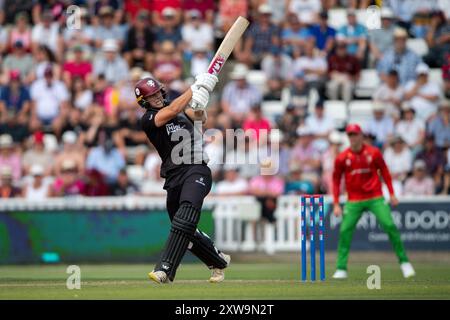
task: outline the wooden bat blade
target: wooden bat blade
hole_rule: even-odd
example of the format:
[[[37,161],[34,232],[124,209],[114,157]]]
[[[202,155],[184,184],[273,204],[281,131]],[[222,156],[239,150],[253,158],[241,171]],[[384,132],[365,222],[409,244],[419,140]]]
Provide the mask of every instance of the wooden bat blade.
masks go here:
[[[240,16],[236,20],[232,26],[227,33],[217,51],[208,68],[208,73],[217,75],[233,50],[236,44],[239,40],[249,25],[249,21],[244,17]]]

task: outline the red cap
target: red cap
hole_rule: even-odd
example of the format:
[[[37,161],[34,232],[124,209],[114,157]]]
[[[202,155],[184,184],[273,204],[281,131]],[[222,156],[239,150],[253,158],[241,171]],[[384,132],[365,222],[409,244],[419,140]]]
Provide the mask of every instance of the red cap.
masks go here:
[[[348,124],[346,128],[346,133],[362,133],[362,131],[361,127],[357,124]]]
[[[18,70],[11,70],[10,73],[10,80],[16,80],[20,78],[20,71]]]
[[[35,132],[33,136],[34,140],[34,143],[39,144],[43,144],[44,140],[44,136],[43,132],[39,131],[38,131],[36,132]]]

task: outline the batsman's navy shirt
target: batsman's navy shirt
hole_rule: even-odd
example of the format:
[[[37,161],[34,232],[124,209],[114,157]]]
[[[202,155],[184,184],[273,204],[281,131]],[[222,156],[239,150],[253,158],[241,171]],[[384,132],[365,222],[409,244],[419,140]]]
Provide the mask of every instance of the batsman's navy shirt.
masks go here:
[[[141,117],[141,126],[151,143],[153,144],[162,160],[161,169],[161,177],[166,179],[165,189],[171,179],[176,179],[177,176],[181,176],[184,170],[195,164],[201,164],[206,165],[209,159],[203,147],[203,142],[201,129],[195,126],[193,121],[182,111],[174,118],[161,127],[155,126],[155,117],[159,109],[149,108],[145,114]]]

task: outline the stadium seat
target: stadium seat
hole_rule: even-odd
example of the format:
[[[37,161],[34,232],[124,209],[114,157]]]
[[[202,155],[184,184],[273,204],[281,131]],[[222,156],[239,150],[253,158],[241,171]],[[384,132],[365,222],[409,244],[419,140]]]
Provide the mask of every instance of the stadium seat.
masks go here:
[[[442,71],[442,70],[438,68],[432,68],[434,69],[430,69],[429,77],[429,81],[437,83],[442,89],[443,84]]]
[[[324,102],[325,115],[333,119],[335,128],[339,128],[345,125],[345,123],[347,119],[347,108],[345,102],[341,100],[328,100]]]
[[[329,26],[338,29],[344,25],[347,24],[347,13],[346,9],[330,9],[328,12],[328,22]]]
[[[270,100],[266,101],[263,101],[261,104],[262,111],[265,117],[266,117],[273,122],[275,121],[276,116],[283,114],[285,110],[285,105],[282,101],[278,100]]]
[[[356,85],[355,92],[355,96],[359,98],[371,98],[373,93],[380,84],[380,80],[378,75],[376,69],[362,69],[360,75],[360,79]]]
[[[349,112],[350,118],[349,118],[351,122],[355,122],[361,124],[369,120],[372,116],[372,112],[373,102],[370,100],[354,100],[349,103]]]
[[[409,49],[417,54],[417,55],[422,56],[428,53],[428,46],[425,40],[421,38],[416,38],[412,39],[407,39],[407,43],[406,44]]]
[[[145,171],[143,166],[139,165],[129,165],[126,167],[126,171],[128,176],[130,180],[131,181],[139,186],[143,183],[145,175]]]
[[[265,93],[266,89],[266,76],[264,72],[260,70],[250,70],[248,73],[246,78],[249,83],[257,87],[263,93]]]

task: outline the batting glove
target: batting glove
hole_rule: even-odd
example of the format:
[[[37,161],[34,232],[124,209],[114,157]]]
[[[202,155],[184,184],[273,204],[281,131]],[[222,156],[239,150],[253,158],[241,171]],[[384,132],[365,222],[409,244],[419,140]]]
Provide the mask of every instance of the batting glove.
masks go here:
[[[196,110],[205,109],[209,101],[209,93],[205,88],[201,87],[199,88],[194,85],[191,86],[192,94],[192,98],[189,104],[192,109]]]
[[[215,75],[207,73],[202,73],[198,75],[195,77],[196,80],[194,84],[198,87],[202,87],[211,92],[215,89],[214,88],[218,81],[218,77]]]

